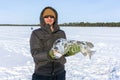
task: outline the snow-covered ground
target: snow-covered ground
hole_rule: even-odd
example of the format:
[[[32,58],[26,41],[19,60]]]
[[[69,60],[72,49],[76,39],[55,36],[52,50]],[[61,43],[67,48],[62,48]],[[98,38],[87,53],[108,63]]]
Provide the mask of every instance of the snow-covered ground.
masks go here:
[[[68,40],[69,39],[84,41],[89,41],[93,42],[95,46],[96,52],[92,57],[92,59],[90,60],[86,57],[79,53],[73,56],[67,58],[66,69],[67,72],[66,77],[67,79],[65,80],[120,80],[120,36],[120,28],[111,28],[103,27],[105,28],[99,27],[100,28],[96,27],[92,28],[88,27],[83,28],[73,27],[62,27],[62,29],[66,32]],[[29,46],[29,40],[31,32],[32,32],[31,27],[0,27],[0,80],[31,80],[31,76],[33,72],[34,68],[34,65],[33,60],[30,53]],[[39,27],[34,27],[34,29],[38,28]]]

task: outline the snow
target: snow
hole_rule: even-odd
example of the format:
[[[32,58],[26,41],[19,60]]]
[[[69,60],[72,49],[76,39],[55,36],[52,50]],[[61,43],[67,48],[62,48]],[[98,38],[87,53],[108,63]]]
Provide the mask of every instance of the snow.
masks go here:
[[[84,27],[86,28],[80,27],[64,27],[60,28],[62,29],[66,32],[68,40],[69,39],[84,41],[89,41],[95,44],[96,53],[93,55],[91,60],[90,60],[86,57],[85,57],[80,53],[70,57],[67,57],[67,63],[65,64],[66,68],[66,80],[120,80],[120,36],[120,28],[114,27],[116,28],[112,28],[104,27],[105,28],[99,27],[92,27],[94,28],[88,27]],[[30,53],[29,44],[29,40],[31,33],[32,32],[31,27],[22,27],[24,26],[18,27],[11,27],[7,26],[9,27],[0,27],[0,57],[1,55],[0,62],[0,80],[31,80],[31,77],[34,70],[34,63]],[[34,27],[34,29],[38,28],[39,27]]]

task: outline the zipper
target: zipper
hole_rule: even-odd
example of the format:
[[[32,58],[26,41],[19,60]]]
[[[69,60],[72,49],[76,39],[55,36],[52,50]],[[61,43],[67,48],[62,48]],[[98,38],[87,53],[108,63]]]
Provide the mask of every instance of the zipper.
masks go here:
[[[54,71],[55,65],[54,64],[54,60],[52,63],[52,68],[51,75],[54,76],[55,75]]]

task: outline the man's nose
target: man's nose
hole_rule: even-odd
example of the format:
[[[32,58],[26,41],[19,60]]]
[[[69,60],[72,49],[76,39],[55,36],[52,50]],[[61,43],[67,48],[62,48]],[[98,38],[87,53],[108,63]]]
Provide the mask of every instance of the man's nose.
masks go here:
[[[48,19],[51,19],[49,15]]]

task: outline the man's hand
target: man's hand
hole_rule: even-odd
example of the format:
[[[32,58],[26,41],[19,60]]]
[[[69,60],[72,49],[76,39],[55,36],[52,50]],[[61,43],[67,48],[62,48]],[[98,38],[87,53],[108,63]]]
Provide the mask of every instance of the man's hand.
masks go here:
[[[68,46],[69,50],[68,51],[65,55],[70,56],[75,54],[79,52],[80,52],[80,46],[78,44],[74,43],[75,44],[71,44]]]
[[[58,59],[62,57],[64,55],[62,54],[61,53],[54,50],[50,50],[49,54],[52,59]]]

